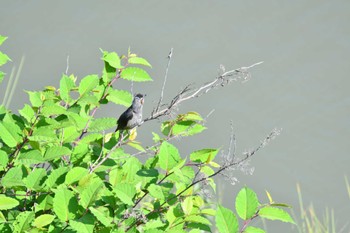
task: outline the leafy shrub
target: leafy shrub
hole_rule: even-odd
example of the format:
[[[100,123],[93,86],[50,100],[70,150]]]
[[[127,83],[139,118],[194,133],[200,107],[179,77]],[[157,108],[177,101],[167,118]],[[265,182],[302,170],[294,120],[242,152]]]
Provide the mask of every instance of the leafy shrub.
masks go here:
[[[222,166],[215,162],[219,150],[210,148],[195,151],[186,158],[180,156],[179,150],[168,141],[174,138],[193,136],[205,129],[203,118],[196,112],[181,113],[161,123],[161,131],[163,135],[153,134],[154,145],[144,148],[140,143],[129,138],[129,134],[109,133],[105,132],[116,128],[116,118],[110,117],[96,118],[95,114],[101,105],[118,104],[127,107],[132,103],[132,93],[117,89],[113,86],[119,78],[135,82],[144,82],[153,80],[142,67],[151,67],[148,61],[130,52],[126,55],[120,56],[114,52],[102,51],[103,68],[102,75],[88,75],[79,81],[74,75],[63,75],[58,88],[50,86],[41,91],[28,91],[30,103],[26,105],[15,114],[3,106],[0,107],[0,212],[0,232],[132,232],[190,232],[209,231],[215,227],[221,232],[265,232],[248,224],[257,217],[293,222],[288,213],[279,207],[287,205],[274,203],[271,198],[268,204],[260,204],[256,195],[251,189],[245,187],[236,196],[236,212],[243,222],[240,228],[236,215],[230,210],[214,202],[201,191],[208,186],[215,192],[216,188],[213,177],[234,168],[238,168],[279,132],[274,130],[254,151],[245,153],[243,158],[236,158],[232,152],[226,153]],[[170,114],[179,103],[190,98],[200,96],[213,88],[225,84],[230,81],[227,77],[237,79],[239,75],[248,75],[247,68],[234,71],[224,72],[212,82],[192,91],[186,87],[167,105],[159,103],[149,118],[145,119],[143,123]],[[137,157],[145,153],[150,156],[143,164]],[[124,149],[129,145],[139,151],[133,154]],[[10,58],[0,53],[1,66]],[[6,38],[0,37],[1,44]]]

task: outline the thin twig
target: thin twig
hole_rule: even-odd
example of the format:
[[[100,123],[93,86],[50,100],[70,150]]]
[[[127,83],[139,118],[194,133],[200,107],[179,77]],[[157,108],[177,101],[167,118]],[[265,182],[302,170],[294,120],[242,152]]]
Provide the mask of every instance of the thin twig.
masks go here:
[[[69,65],[69,56],[68,54],[66,61],[66,69],[65,74],[68,75]]]
[[[162,103],[164,95],[164,91],[167,79],[169,69],[173,53],[173,48],[171,48],[171,49],[167,58],[168,58],[168,61],[165,74],[163,85],[161,91],[161,93],[159,101],[156,108],[156,111],[158,111]]]

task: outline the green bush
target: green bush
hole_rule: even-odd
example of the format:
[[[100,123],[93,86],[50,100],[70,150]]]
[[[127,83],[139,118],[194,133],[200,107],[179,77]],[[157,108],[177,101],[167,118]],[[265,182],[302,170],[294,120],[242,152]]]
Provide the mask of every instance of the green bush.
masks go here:
[[[281,208],[287,205],[275,203],[268,194],[270,201],[266,204],[261,204],[253,190],[246,187],[240,190],[236,198],[236,213],[242,221],[239,225],[238,219],[232,211],[215,202],[202,191],[208,187],[215,193],[216,187],[213,177],[228,172],[233,168],[238,168],[279,132],[273,131],[255,150],[245,153],[242,158],[233,157],[231,152],[227,153],[221,165],[217,161],[218,149],[206,148],[195,151],[186,158],[180,155],[179,151],[170,141],[175,138],[193,136],[205,130],[203,118],[196,112],[179,114],[161,123],[160,127],[162,135],[153,133],[154,144],[144,148],[141,143],[133,140],[127,134],[105,133],[116,128],[116,118],[110,117],[96,118],[95,114],[101,105],[116,104],[128,107],[132,100],[132,95],[129,91],[116,89],[114,85],[121,79],[137,82],[144,82],[153,80],[142,67],[152,67],[145,59],[131,53],[121,56],[114,52],[102,51],[104,67],[101,75],[88,75],[80,80],[72,75],[63,75],[57,88],[50,86],[41,91],[28,91],[30,103],[26,105],[15,114],[3,106],[0,107],[0,232],[155,232],[191,232],[210,231],[215,228],[222,232],[265,232],[261,229],[250,226],[252,220],[258,217],[294,223],[289,214]],[[223,73],[211,83],[191,91],[186,87],[167,105],[159,103],[151,115],[142,124],[174,112],[174,108],[184,100],[201,95],[215,87],[223,86],[229,81],[248,74],[247,67]],[[0,66],[10,59],[4,54],[0,53]],[[142,163],[138,157],[142,154],[149,154],[148,159]],[[137,150],[135,154],[130,152],[129,146]],[[6,38],[0,36],[0,45]],[[0,73],[1,81],[5,74]]]

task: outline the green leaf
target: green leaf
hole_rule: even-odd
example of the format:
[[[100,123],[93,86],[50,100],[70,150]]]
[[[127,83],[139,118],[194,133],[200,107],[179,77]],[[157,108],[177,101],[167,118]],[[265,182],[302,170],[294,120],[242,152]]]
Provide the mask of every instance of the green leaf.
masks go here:
[[[55,218],[55,216],[53,215],[48,214],[44,214],[39,216],[34,220],[33,226],[34,226],[40,229],[45,226],[50,224]]]
[[[103,52],[103,56],[102,59],[107,62],[110,66],[117,69],[122,68],[124,67],[121,64],[120,58],[116,52],[112,52],[102,51]]]
[[[19,162],[25,165],[29,165],[36,164],[43,162],[44,162],[44,160],[41,154],[38,150],[28,150],[26,151],[21,151],[19,156],[18,159]]]
[[[20,128],[14,123],[9,121],[0,121],[0,138],[2,139],[4,143],[10,147],[14,147],[22,140],[21,135],[20,137],[21,132]]]
[[[152,81],[152,79],[146,71],[140,68],[134,67],[129,67],[124,69],[123,69],[121,73],[121,78],[131,81],[138,82]]]
[[[89,127],[89,132],[97,132],[106,130],[111,128],[115,128],[117,124],[117,122],[116,118],[108,117],[103,117],[105,118],[100,118],[94,119],[91,123]]]
[[[8,210],[13,208],[19,205],[19,201],[16,200],[16,199],[8,197],[4,195],[0,195],[0,210]]]
[[[79,85],[79,91],[80,97],[81,97],[87,94],[97,86],[99,81],[99,77],[96,75],[89,75],[85,77],[81,80],[81,81]]]
[[[42,98],[42,94],[41,92],[37,92],[27,91],[27,92],[29,96],[30,101],[33,107],[39,107],[41,106],[43,102]]]
[[[9,61],[11,61],[11,59],[5,54],[0,51],[0,66],[4,65],[5,64]]]
[[[193,206],[193,200],[191,196],[186,198],[185,199],[182,203],[181,201],[181,206],[185,215],[189,215],[191,213]]]
[[[44,160],[46,161],[50,161],[61,157],[62,156],[66,155],[70,155],[71,153],[70,149],[66,147],[60,146],[50,146],[46,151],[44,155]]]
[[[131,57],[128,59],[128,63],[133,64],[137,64],[146,66],[151,67],[152,67],[150,63],[145,59],[140,57]]]
[[[74,80],[74,76],[69,76],[63,75],[63,76],[60,81],[60,96],[62,100],[68,103],[73,99],[70,96],[70,92],[75,86]]]
[[[236,210],[237,214],[244,220],[248,220],[249,219],[255,215],[258,209],[258,204],[259,206],[258,199],[256,193],[252,190],[246,187],[243,187],[239,192],[236,197],[236,203],[235,201]]]
[[[123,90],[118,90],[110,89],[106,98],[108,99],[106,100],[113,102],[113,103],[122,105],[127,107],[131,106],[133,97],[132,98],[132,94],[130,92]]]
[[[95,202],[101,189],[104,183],[97,181],[88,186],[87,188],[82,191],[80,198],[80,202],[81,204],[85,209]]]
[[[23,180],[24,183],[28,189],[38,191],[41,189],[42,189],[42,184],[45,177],[46,179],[47,174],[46,170],[43,168],[37,168],[32,172],[25,178]]]
[[[2,150],[0,150],[0,171],[2,171],[6,169],[8,162],[9,161],[8,156],[6,152]]]
[[[133,205],[133,201],[132,200],[135,194],[136,194],[136,190],[134,185],[127,183],[119,183],[115,185],[113,190],[117,197],[124,203],[129,205]]]
[[[34,212],[24,211],[26,212],[21,212],[16,218],[16,219],[13,224],[13,228],[14,232],[26,232],[31,227],[31,223],[33,222],[35,215],[35,213]]]
[[[0,35],[0,46],[5,40],[9,37],[7,37]]]
[[[73,167],[66,175],[65,180],[65,184],[70,185],[78,181],[86,175],[88,174],[88,170],[86,168],[80,167]]]
[[[284,210],[279,208],[268,206],[264,207],[259,210],[259,215],[260,217],[272,220],[278,220],[295,224],[295,223],[291,216]]]
[[[93,233],[94,231],[94,219],[93,215],[89,214],[87,214],[78,220],[73,220],[69,221],[69,223],[73,230],[80,233]]]
[[[196,151],[190,154],[190,160],[194,162],[208,163],[214,159],[217,154],[219,150],[217,149],[203,149]]]
[[[65,114],[67,112],[66,108],[63,107],[58,105],[48,105],[43,107],[41,112],[44,116],[48,117],[54,115],[58,115]]]
[[[96,208],[90,207],[89,208],[90,212],[96,217],[98,221],[100,221],[103,225],[107,227],[112,226],[113,219],[110,215],[108,208],[101,206],[100,206]]]
[[[190,222],[201,223],[206,225],[210,225],[208,226],[212,225],[208,219],[204,217],[197,215],[189,215],[191,216],[187,216],[185,219],[185,221]]]
[[[162,186],[160,186],[156,184],[150,184],[150,186],[148,188],[149,193],[151,196],[160,200],[164,200],[165,198],[163,191],[161,187]]]
[[[20,114],[29,122],[30,122],[34,119],[35,113],[32,107],[31,107],[27,104],[25,104],[23,108],[20,110],[19,111]]]
[[[144,152],[145,152],[145,150],[140,143],[141,142],[134,141],[130,141],[126,144],[128,145],[139,151]]]
[[[232,213],[232,211],[220,205],[219,205],[217,209],[216,217],[215,218],[216,226],[220,233],[237,233],[239,228],[238,223],[236,216]]]
[[[163,170],[168,171],[175,167],[179,162],[181,159],[181,158],[178,151],[176,147],[171,144],[167,142],[163,142],[160,147],[158,157],[159,155],[159,164],[160,166]]]
[[[45,180],[45,185],[46,189],[50,189],[59,185],[60,183],[61,185],[64,181],[65,174],[67,173],[68,169],[67,167],[59,167],[59,168],[52,170],[46,181]]]
[[[24,186],[24,183],[22,182],[23,172],[21,167],[14,167],[10,169],[1,180],[1,183],[3,187],[9,188],[17,186]]]
[[[250,226],[249,226],[242,232],[245,233],[264,233],[266,232],[262,229]]]
[[[60,187],[60,188],[55,191],[55,195],[53,201],[53,210],[57,216],[61,221],[65,222],[69,220],[74,219],[77,213],[78,208],[78,204],[74,196],[72,191],[69,190],[63,186]]]

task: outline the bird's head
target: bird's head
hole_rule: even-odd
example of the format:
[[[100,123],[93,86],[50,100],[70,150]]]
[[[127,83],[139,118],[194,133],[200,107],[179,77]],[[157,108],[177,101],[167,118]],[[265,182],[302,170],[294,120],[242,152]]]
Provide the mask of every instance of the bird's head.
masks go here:
[[[144,103],[144,97],[147,95],[140,94],[136,94],[134,97],[132,105],[134,109],[139,108],[141,108]]]

